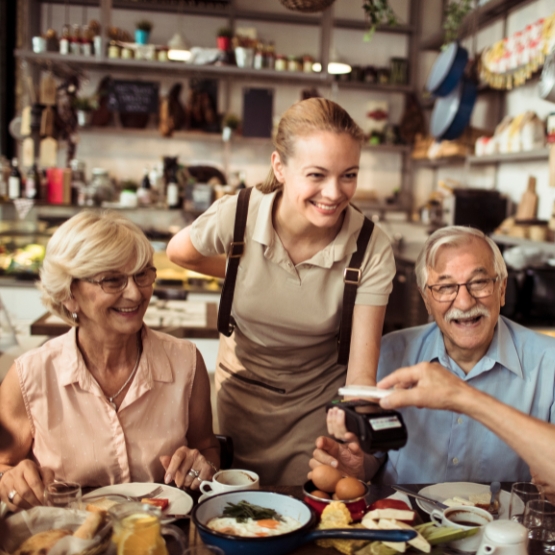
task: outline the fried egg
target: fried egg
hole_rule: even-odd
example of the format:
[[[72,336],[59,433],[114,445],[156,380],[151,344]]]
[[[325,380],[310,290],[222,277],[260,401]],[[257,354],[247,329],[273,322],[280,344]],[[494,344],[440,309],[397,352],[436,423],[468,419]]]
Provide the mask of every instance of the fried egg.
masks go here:
[[[219,517],[211,519],[207,525],[210,529],[221,533],[234,535],[244,537],[263,537],[280,535],[297,529],[301,527],[301,523],[292,517],[287,516],[283,516],[281,520],[272,519],[256,520],[250,518],[243,522],[238,522],[235,518],[229,517]]]

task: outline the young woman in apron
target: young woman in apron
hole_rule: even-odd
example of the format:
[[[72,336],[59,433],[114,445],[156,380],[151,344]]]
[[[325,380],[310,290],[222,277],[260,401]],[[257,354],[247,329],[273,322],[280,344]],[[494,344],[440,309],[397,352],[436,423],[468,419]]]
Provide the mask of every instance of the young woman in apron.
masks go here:
[[[257,471],[263,484],[303,484],[316,437],[326,432],[325,406],[345,383],[374,385],[385,309],[395,271],[392,249],[386,235],[349,203],[356,190],[363,132],[340,105],[320,97],[294,103],[283,115],[275,138],[271,172],[264,183],[240,196],[225,196],[187,228],[178,233],[169,243],[167,254],[175,264],[209,275],[226,278],[219,314],[220,344],[216,372],[217,401],[220,431],[233,438],[235,450],[234,466]],[[342,330],[338,357],[338,332]]]

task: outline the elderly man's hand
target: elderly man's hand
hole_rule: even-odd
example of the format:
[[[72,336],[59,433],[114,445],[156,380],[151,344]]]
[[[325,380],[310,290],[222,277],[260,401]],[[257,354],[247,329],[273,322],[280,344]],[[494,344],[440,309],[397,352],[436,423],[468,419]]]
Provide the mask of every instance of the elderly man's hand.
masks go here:
[[[54,478],[53,473],[47,469],[41,469],[35,462],[28,459],[24,459],[14,467],[5,472],[0,482],[0,500],[4,501],[10,510],[14,512],[21,509],[27,509],[44,504],[44,490],[45,484],[51,482]]]
[[[546,482],[542,477],[531,469],[532,478],[532,482],[538,486],[542,491],[546,497],[551,503],[555,503],[555,484]]]
[[[331,438],[322,436],[317,438],[316,443],[316,448],[313,453],[313,458],[308,462],[311,470],[321,465],[327,465],[338,469],[342,474],[355,477],[363,480],[365,479],[364,458],[364,454],[359,444],[355,435],[351,433],[347,433],[345,437],[347,443],[341,444]],[[308,472],[308,479],[312,479],[312,472]]]
[[[197,490],[203,480],[210,480],[215,472],[214,468],[198,449],[193,449],[183,446],[176,450],[173,456],[161,456],[160,460],[166,471],[164,479],[166,484],[174,481],[177,487],[182,488],[186,487],[192,490]]]
[[[438,363],[423,362],[413,366],[399,369],[380,381],[377,386],[385,389],[394,388],[398,390],[380,401],[381,408],[392,409],[408,406],[415,406],[421,408],[448,410],[460,412],[464,394],[471,390],[465,383]]]

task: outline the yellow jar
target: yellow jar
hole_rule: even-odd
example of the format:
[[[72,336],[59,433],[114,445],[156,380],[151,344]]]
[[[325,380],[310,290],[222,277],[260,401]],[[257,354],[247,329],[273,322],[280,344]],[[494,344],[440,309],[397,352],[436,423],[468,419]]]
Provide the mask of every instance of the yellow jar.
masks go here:
[[[117,44],[113,43],[110,43],[108,50],[108,57],[111,58],[120,58],[120,48]]]

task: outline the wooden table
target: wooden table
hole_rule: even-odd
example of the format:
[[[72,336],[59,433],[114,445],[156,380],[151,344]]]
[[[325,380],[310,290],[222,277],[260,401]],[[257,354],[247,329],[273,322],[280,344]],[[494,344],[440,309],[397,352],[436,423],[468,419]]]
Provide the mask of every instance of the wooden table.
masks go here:
[[[291,555],[339,555],[339,552],[332,548],[322,548],[312,542],[300,547],[291,553]],[[188,535],[189,541],[189,547],[203,544],[194,525],[187,520],[182,520],[175,523]],[[388,486],[380,485],[371,485],[367,499],[369,504],[374,502],[375,500],[383,498],[395,493],[393,489]],[[302,486],[277,486],[275,487],[261,488],[266,490],[293,496],[298,499],[303,499]],[[423,486],[415,486],[415,490],[419,489]],[[427,517],[426,513],[421,513]]]
[[[206,326],[202,327],[155,327],[152,328],[180,338],[219,339],[219,334],[217,327],[217,303],[206,303]],[[49,323],[47,321],[51,314],[46,313],[30,325],[31,335],[37,335],[58,336],[67,332],[71,328],[68,324],[60,322]]]

